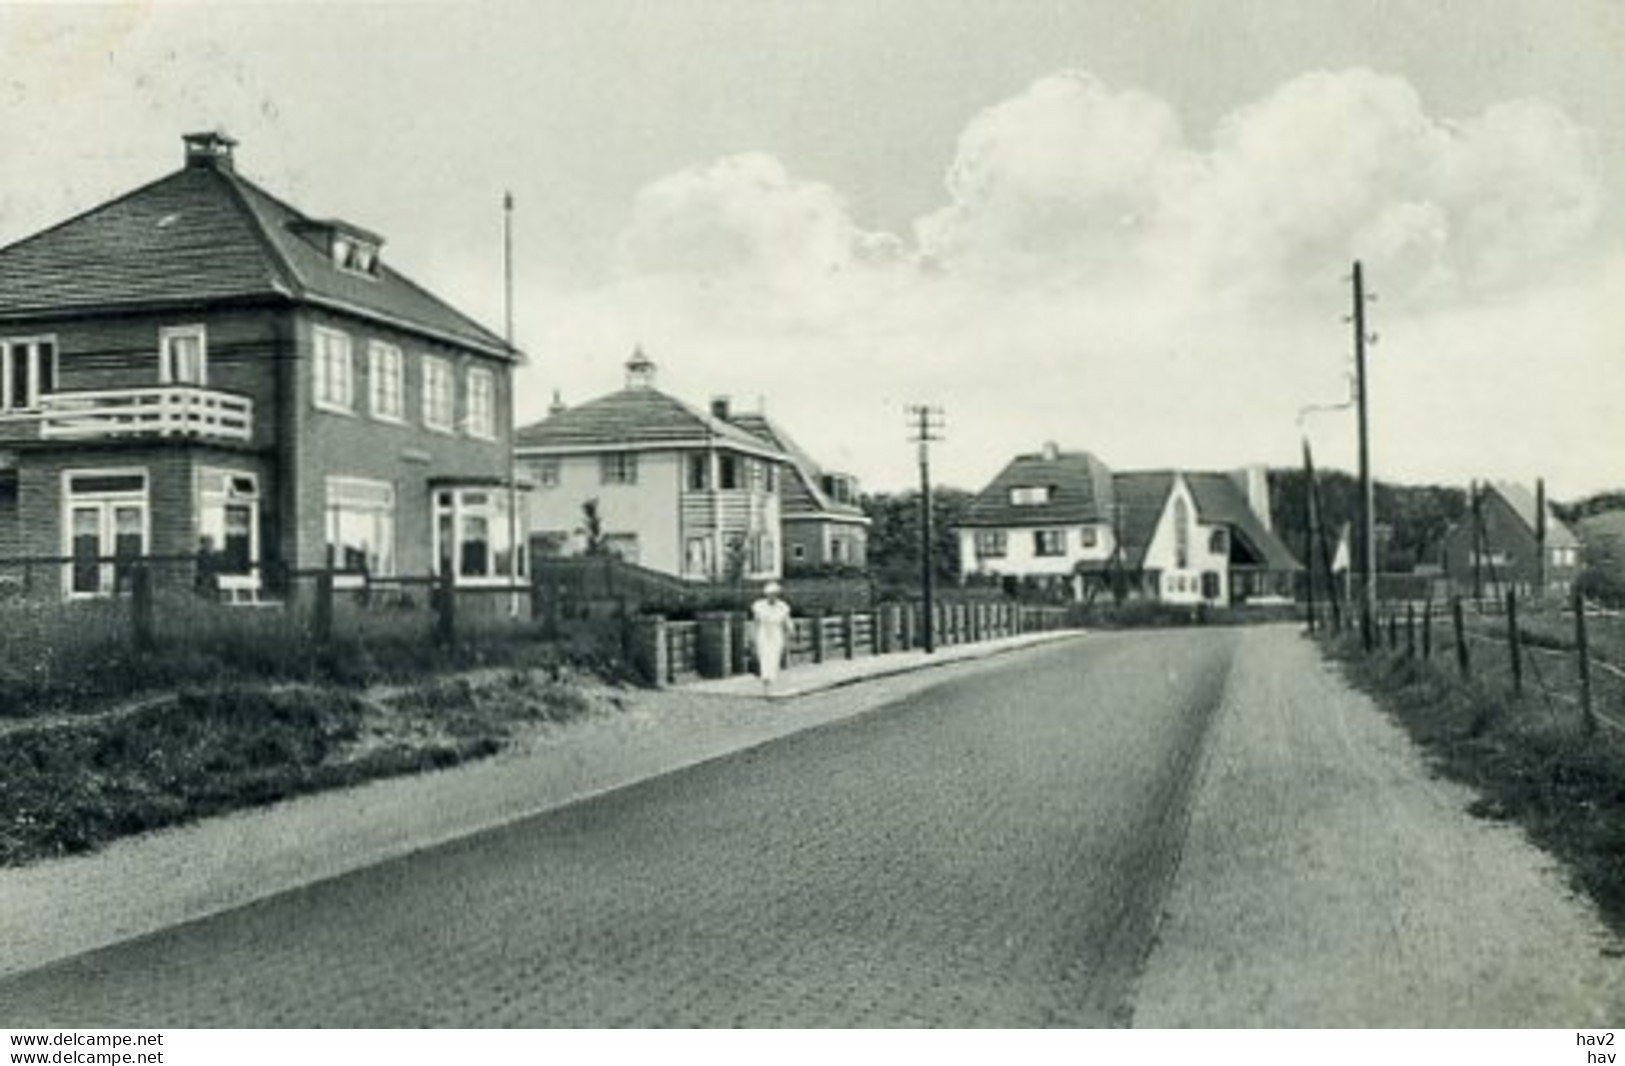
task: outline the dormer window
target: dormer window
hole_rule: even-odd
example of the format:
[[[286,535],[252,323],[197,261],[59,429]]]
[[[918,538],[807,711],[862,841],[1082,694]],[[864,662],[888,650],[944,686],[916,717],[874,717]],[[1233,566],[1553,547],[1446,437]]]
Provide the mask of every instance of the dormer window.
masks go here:
[[[1010,489],[1010,501],[1013,506],[1033,506],[1046,504],[1050,502],[1052,493],[1052,486],[1017,486]]]
[[[378,264],[378,247],[353,235],[335,231],[332,238],[332,254],[335,265],[348,272],[376,277]]]

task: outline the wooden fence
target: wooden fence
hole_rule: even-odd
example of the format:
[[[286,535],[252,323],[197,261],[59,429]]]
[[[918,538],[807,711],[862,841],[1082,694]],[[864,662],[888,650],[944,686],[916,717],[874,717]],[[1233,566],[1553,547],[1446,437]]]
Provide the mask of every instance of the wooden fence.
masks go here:
[[[745,612],[708,612],[695,620],[669,620],[660,616],[645,616],[634,621],[631,658],[645,681],[658,686],[704,677],[724,677],[756,670],[748,648],[749,630]],[[920,603],[888,603],[867,612],[817,613],[793,617],[786,652],[791,666],[896,653],[922,647],[924,628]],[[1066,608],[1008,603],[955,603],[935,605],[935,644],[941,647],[999,639],[1024,633],[1063,629],[1069,624]]]

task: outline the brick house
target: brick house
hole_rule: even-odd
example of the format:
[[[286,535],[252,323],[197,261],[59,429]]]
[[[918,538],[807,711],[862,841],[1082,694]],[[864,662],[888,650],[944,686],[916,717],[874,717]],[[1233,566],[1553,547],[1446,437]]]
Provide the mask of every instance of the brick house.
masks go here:
[[[1301,566],[1270,528],[1267,482],[1261,468],[1226,473],[1199,471],[1113,471],[1090,452],[1065,452],[1051,442],[1039,452],[1016,456],[972,501],[958,527],[962,579],[975,575],[1017,578],[1065,588],[1074,600],[1108,593],[1181,604],[1231,605],[1251,601],[1291,599]]]
[[[871,521],[859,504],[859,483],[851,474],[825,470],[776,423],[761,412],[736,412],[725,397],[712,400],[712,415],[743,429],[779,449],[788,458],[780,491],[780,507],[786,571],[827,568],[862,569],[867,565],[867,539]]]
[[[1499,595],[1509,588],[1527,596],[1544,581],[1546,592],[1565,595],[1580,572],[1581,540],[1547,507],[1541,517],[1535,495],[1522,485],[1489,481],[1475,487],[1476,500],[1467,517],[1447,530],[1441,544],[1441,561],[1452,585],[1464,595]],[[1542,550],[1545,556],[1544,569],[1541,564]]]
[[[605,548],[629,562],[695,582],[781,577],[783,560],[779,490],[784,453],[764,440],[656,388],[657,365],[639,349],[627,360],[625,388],[570,408],[556,401],[547,418],[519,429],[515,444],[519,464],[534,487],[530,507],[530,540],[538,555],[578,555],[587,549],[586,508],[590,501],[596,511]]]
[[[120,559],[140,555],[209,558],[224,588],[256,593],[291,568],[364,568],[377,575],[424,575],[452,565],[460,582],[506,584],[517,560],[509,548],[507,473],[513,367],[521,356],[505,341],[393,270],[381,257],[382,237],[345,221],[308,217],[236,173],[233,140],[217,133],[187,135],[182,169],[0,250],[0,557],[67,557],[58,586],[66,597],[104,596],[119,587]]]

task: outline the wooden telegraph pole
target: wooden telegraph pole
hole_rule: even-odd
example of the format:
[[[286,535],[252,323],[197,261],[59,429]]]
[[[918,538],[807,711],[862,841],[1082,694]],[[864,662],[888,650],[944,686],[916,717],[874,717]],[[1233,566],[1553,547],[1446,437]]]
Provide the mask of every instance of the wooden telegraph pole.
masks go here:
[[[945,423],[942,408],[918,403],[907,408],[912,441],[917,444],[920,475],[921,535],[922,640],[924,651],[932,654],[935,649],[934,589],[934,547],[929,446],[931,442],[941,440]]]
[[[1361,530],[1359,539],[1360,599],[1361,632],[1364,649],[1369,653],[1375,644],[1373,631],[1376,597],[1374,490],[1371,476],[1369,446],[1368,384],[1366,368],[1366,346],[1368,339],[1365,320],[1366,295],[1364,289],[1362,264],[1356,260],[1353,265],[1353,319],[1357,389],[1358,448],[1361,512]]]

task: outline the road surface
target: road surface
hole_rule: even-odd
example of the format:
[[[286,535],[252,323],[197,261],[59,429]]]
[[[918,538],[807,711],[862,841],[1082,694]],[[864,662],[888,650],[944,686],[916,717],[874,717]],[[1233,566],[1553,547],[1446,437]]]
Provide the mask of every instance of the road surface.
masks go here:
[[[1011,656],[875,711],[435,849],[0,981],[0,1017],[21,1026],[862,1026],[1582,1024],[1620,1015],[1619,963],[1587,910],[1516,834],[1468,820],[1461,796],[1429,779],[1402,737],[1326,672],[1290,630],[1212,630],[1107,635]]]

